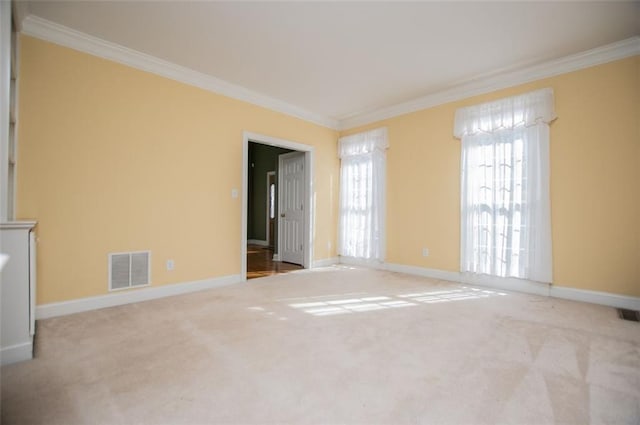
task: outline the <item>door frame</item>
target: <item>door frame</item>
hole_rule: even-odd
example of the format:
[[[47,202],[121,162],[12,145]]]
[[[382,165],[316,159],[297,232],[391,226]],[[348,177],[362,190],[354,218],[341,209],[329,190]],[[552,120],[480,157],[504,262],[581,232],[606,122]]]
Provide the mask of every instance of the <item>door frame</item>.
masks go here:
[[[313,171],[314,155],[314,147],[309,145],[252,132],[247,131],[243,131],[242,179],[241,244],[241,277],[242,281],[246,281],[247,267],[247,216],[248,194],[248,152],[249,142],[253,142],[303,152],[305,160],[305,179],[304,190],[305,210],[303,228],[304,226],[304,243],[303,268],[311,268],[313,255],[313,219],[315,210],[315,206],[313,200],[314,194],[313,185],[314,169]]]
[[[266,238],[267,246],[273,245],[270,243],[273,236],[270,231],[270,186],[269,181],[271,176],[273,176],[275,181],[276,189],[276,199],[278,198],[277,191],[278,185],[276,175],[276,171],[268,171],[266,174],[266,200],[267,198],[266,207]],[[273,218],[277,220],[277,213],[275,218]],[[275,246],[274,244],[274,248],[278,248]]]

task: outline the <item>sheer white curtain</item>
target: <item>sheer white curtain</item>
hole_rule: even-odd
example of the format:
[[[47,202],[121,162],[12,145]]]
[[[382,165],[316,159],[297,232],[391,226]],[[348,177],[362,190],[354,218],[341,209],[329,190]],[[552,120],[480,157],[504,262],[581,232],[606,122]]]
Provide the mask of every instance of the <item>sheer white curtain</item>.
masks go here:
[[[555,118],[552,89],[544,89],[522,95],[460,109],[456,112],[454,135],[462,140],[461,217],[461,271],[467,272],[519,278],[542,282],[552,282],[552,261],[549,184],[549,123]]]
[[[338,251],[341,256],[383,261],[385,254],[385,194],[386,150],[388,146],[386,127],[345,137],[339,139],[339,156],[341,160]]]

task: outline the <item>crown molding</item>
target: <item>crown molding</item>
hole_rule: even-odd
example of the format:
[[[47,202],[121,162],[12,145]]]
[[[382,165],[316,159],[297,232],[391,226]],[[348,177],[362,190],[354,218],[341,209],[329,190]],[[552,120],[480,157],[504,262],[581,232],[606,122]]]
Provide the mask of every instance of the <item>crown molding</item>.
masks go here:
[[[22,31],[22,25],[24,20],[29,14],[29,5],[27,1],[14,1],[10,3],[12,3],[13,9],[13,16],[16,29],[18,32]]]
[[[206,74],[89,35],[33,15],[27,15],[22,22],[21,33],[162,76],[212,92],[243,101],[336,130],[344,130],[437,106],[443,104],[574,71],[640,54],[640,37],[636,36],[628,39],[573,55],[513,71],[503,72],[457,84],[447,89],[395,105],[338,119],[317,114],[288,103],[250,90]],[[29,12],[24,8],[21,14]]]
[[[21,32],[24,34],[129,66],[138,69],[232,98],[243,101],[329,128],[338,130],[339,122],[335,119],[317,114],[296,106],[194,70],[101,39],[33,15],[28,15],[23,19]]]
[[[392,106],[340,119],[340,131],[364,125],[447,103],[542,79],[622,59],[640,54],[640,37],[636,36],[628,39],[573,55],[514,71],[495,74],[485,78],[475,79],[432,94]]]

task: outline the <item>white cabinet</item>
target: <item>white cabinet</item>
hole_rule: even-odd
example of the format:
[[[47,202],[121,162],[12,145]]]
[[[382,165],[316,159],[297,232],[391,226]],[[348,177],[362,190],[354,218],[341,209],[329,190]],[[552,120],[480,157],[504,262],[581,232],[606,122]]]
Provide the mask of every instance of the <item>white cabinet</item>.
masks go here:
[[[0,280],[0,304],[1,308],[0,323],[0,363],[3,365],[33,358],[33,341],[35,330],[35,242],[34,228],[37,222],[31,221],[0,223],[0,253],[5,254],[9,257],[1,271]]]

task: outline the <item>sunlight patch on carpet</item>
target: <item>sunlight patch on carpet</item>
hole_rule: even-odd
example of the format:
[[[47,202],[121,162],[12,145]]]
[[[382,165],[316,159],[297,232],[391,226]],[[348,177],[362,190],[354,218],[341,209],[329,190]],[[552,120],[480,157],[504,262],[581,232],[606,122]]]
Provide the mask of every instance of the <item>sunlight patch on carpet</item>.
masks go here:
[[[391,296],[376,295],[344,298],[329,297],[328,299],[314,299],[307,302],[290,303],[289,306],[315,316],[324,316],[398,308],[429,304],[464,300],[479,299],[497,296],[506,296],[507,294],[502,292],[466,287],[460,289],[433,291],[403,294]]]

